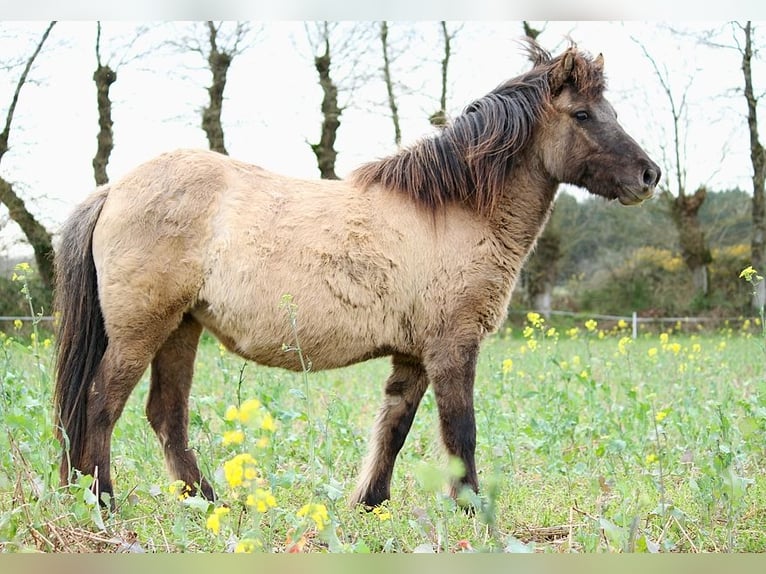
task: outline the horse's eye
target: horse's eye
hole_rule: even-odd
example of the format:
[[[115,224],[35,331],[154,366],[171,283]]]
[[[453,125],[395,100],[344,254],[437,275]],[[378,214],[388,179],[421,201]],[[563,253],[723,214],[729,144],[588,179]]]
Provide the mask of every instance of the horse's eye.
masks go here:
[[[573,115],[575,119],[579,121],[583,121],[588,120],[590,116],[588,112],[583,110],[578,110],[580,111],[576,111]]]

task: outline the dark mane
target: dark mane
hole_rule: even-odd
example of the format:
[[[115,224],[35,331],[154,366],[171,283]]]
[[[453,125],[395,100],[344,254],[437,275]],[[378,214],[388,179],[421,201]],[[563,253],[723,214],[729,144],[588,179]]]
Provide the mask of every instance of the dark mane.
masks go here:
[[[539,121],[549,108],[552,98],[567,85],[592,98],[599,97],[605,88],[602,66],[572,45],[561,55],[554,57],[535,42],[528,39],[526,49],[533,66],[530,71],[502,84],[488,94],[472,103],[456,118],[439,132],[391,156],[363,165],[352,173],[351,180],[363,189],[376,184],[407,194],[417,202],[433,210],[438,210],[449,202],[461,202],[482,213],[491,213],[513,167],[515,158],[530,140]],[[563,81],[556,81],[565,62],[573,66]]]

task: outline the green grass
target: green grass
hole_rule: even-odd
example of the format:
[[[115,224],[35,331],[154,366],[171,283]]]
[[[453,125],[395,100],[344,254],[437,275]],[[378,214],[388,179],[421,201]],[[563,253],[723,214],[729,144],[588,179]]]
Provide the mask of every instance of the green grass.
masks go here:
[[[475,396],[478,435],[477,460],[482,488],[479,511],[472,516],[461,511],[444,494],[449,476],[460,471],[442,455],[434,396],[427,391],[395,469],[390,503],[372,514],[347,507],[388,371],[388,361],[378,360],[335,371],[304,375],[259,367],[222,352],[215,341],[205,335],[198,356],[191,408],[191,441],[206,475],[211,477],[221,498],[215,505],[174,493],[156,440],[143,413],[148,386],[145,378],[133,393],[113,436],[113,472],[118,508],[114,515],[100,510],[89,494],[87,476],[69,490],[58,487],[58,446],[51,429],[52,349],[41,334],[36,344],[20,331],[0,338],[0,548],[6,551],[116,551],[139,548],[148,552],[210,552],[252,548],[265,551],[402,552],[424,551],[591,552],[761,552],[766,551],[766,409],[765,344],[760,324],[704,334],[643,334],[634,342],[622,328],[552,332],[548,324],[532,316],[525,329],[508,330],[486,341],[479,360]],[[223,466],[241,452],[253,455],[249,485],[232,487]],[[256,398],[261,404],[248,423],[226,419],[227,408]],[[244,431],[245,443],[224,445],[224,435],[239,430]],[[261,497],[262,507],[245,504],[247,494]],[[273,431],[263,420],[273,417]]]

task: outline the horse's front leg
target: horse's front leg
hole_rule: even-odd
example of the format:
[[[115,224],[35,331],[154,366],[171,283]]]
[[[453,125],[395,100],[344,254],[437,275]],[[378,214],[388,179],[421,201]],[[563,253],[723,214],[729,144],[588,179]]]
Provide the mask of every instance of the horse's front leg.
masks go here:
[[[379,412],[371,436],[369,448],[357,486],[351,497],[351,502],[362,504],[367,507],[377,506],[390,497],[390,483],[396,457],[403,445],[411,426],[419,404],[428,385],[426,372],[419,360],[410,357],[395,355],[393,359],[393,370],[386,384],[384,403]]]
[[[476,428],[473,399],[473,394],[478,348],[478,343],[463,344],[448,343],[430,353],[426,365],[427,372],[433,388],[439,415],[442,439],[448,454],[461,460],[464,467],[464,475],[451,484],[451,495],[456,498],[464,486],[470,487],[474,492],[478,492],[478,480],[475,462]]]

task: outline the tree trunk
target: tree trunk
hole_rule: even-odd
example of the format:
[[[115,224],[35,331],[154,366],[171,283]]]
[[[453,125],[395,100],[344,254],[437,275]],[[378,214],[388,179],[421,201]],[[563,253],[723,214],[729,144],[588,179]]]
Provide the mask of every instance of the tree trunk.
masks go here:
[[[99,131],[97,137],[97,150],[92,162],[94,170],[94,174],[97,185],[103,185],[109,181],[106,170],[113,147],[113,123],[111,113],[111,101],[109,93],[110,87],[117,79],[116,73],[107,65],[98,64],[93,76],[97,89],[97,98]]]
[[[53,251],[51,234],[36,219],[26,207],[24,202],[13,189],[12,185],[0,176],[0,202],[7,207],[10,217],[21,229],[34,252],[35,259],[42,282],[50,290],[53,286]],[[36,59],[56,22],[49,23],[34,51],[28,60],[18,82],[9,107],[4,128],[0,135],[0,162],[8,150],[10,133],[13,117],[21,90]]]
[[[43,225],[37,221],[30,211],[26,207],[24,202],[14,191],[11,184],[0,176],[0,200],[8,209],[10,217],[21,229],[34,252],[35,261],[42,281],[46,288],[52,289],[54,281],[52,236]]]
[[[753,170],[752,180],[753,186],[752,211],[751,265],[763,275],[766,270],[766,260],[764,256],[764,243],[766,239],[766,205],[764,199],[764,188],[766,184],[766,151],[759,140],[757,109],[757,99],[753,89],[751,63],[753,55],[752,44],[752,26],[749,20],[744,27],[745,39],[745,46],[742,55],[742,68],[744,76],[745,86],[744,94],[747,101],[751,159]],[[756,287],[756,292],[753,301],[754,308],[761,309],[766,301],[766,285],[762,280]]]
[[[446,111],[447,103],[447,92],[449,63],[452,55],[451,46],[452,35],[448,31],[445,21],[440,21],[441,30],[444,43],[444,56],[441,62],[441,81],[440,106],[438,110],[432,114],[429,118],[430,123],[436,127],[444,127],[447,122],[447,115]]]
[[[686,265],[692,274],[693,286],[697,295],[704,297],[708,296],[708,266],[713,259],[698,217],[699,211],[707,196],[707,189],[702,186],[697,189],[693,195],[680,195],[670,198],[671,204],[671,217],[678,231],[681,254]]]
[[[325,53],[314,58],[315,67],[319,76],[319,82],[323,92],[323,98],[321,108],[323,119],[320,140],[318,144],[310,144],[316,157],[321,179],[339,179],[335,171],[337,153],[334,147],[340,123],[339,117],[342,111],[338,104],[338,90],[332,79],[330,72],[331,62],[329,38],[325,37]]]
[[[211,86],[208,88],[209,104],[203,108],[202,119],[202,127],[206,134],[210,149],[217,152],[228,155],[224,142],[224,133],[221,121],[223,102],[223,97],[227,79],[227,74],[232,61],[232,56],[225,51],[219,51],[216,41],[217,32],[213,22],[208,21],[210,45],[210,51],[208,55],[208,64],[213,77]]]
[[[384,64],[383,69],[384,79],[387,91],[388,103],[394,128],[394,140],[397,147],[401,147],[401,133],[398,108],[394,92],[394,87],[391,72],[388,39],[388,25],[386,21],[381,22],[381,30],[380,35],[382,47]]]

